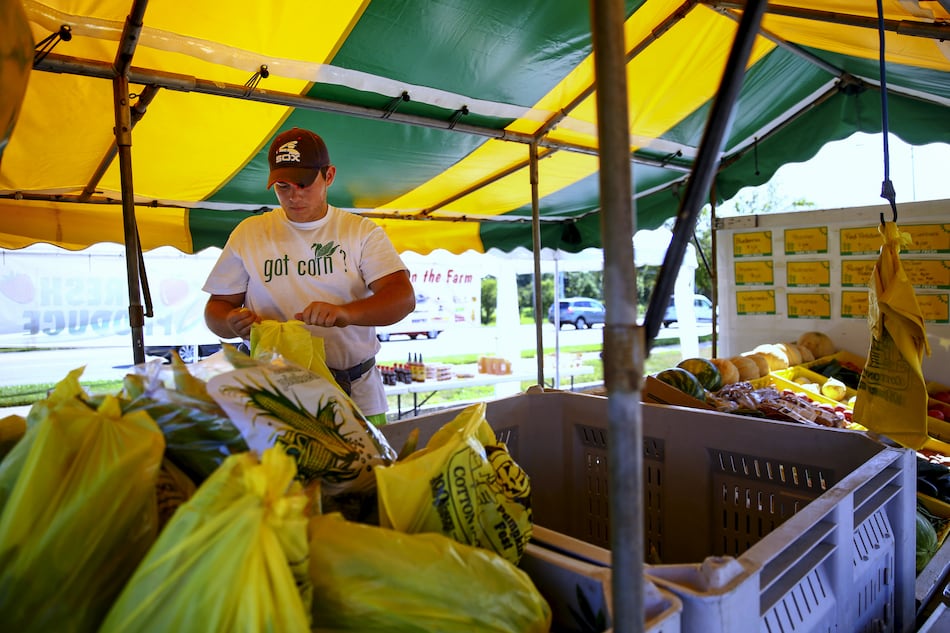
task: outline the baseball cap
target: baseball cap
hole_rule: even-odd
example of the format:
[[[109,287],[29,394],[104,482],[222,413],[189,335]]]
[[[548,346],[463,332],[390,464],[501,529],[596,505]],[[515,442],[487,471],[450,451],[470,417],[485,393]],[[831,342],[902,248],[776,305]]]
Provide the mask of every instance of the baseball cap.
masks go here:
[[[278,135],[272,142],[268,152],[270,171],[267,188],[271,187],[275,182],[282,181],[309,186],[316,178],[321,168],[330,165],[328,150],[322,138],[311,131],[295,127]]]

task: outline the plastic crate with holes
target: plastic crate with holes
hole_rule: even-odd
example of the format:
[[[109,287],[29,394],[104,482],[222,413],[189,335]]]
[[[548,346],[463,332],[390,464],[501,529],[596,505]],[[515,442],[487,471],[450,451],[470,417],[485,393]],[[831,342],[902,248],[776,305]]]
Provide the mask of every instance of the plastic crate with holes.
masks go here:
[[[915,464],[912,450],[888,447],[857,433],[670,406],[643,404],[643,513],[647,577],[683,600],[682,631],[689,633],[747,632],[912,631],[914,626],[915,534]],[[540,532],[564,541],[546,544],[591,560],[570,543],[605,551],[609,544],[608,449],[608,398],[583,394],[537,391],[488,402],[486,415],[490,425],[531,479],[533,519]],[[461,410],[450,409],[385,426],[382,430],[397,450],[413,428],[420,428],[419,446]],[[599,562],[608,565],[609,552]]]

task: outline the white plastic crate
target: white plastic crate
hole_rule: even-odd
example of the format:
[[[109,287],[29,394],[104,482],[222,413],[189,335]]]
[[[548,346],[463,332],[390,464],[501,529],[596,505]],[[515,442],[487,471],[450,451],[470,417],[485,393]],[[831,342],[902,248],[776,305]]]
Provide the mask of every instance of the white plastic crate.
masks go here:
[[[654,552],[662,563],[645,567],[650,578],[683,600],[682,631],[689,633],[746,632],[756,630],[768,633],[913,631],[914,622],[915,534],[914,530],[915,466],[913,451],[887,447],[858,433],[690,409],[643,404],[644,527],[645,552]],[[531,479],[534,525],[599,548],[609,547],[609,501],[607,487],[607,398],[567,392],[533,392],[488,402],[487,420]],[[451,409],[382,427],[397,451],[413,428],[420,428],[420,445],[461,410]]]
[[[541,594],[548,602],[552,610],[552,631],[559,633],[611,633],[613,624],[612,619],[611,570],[607,567],[582,560],[535,543],[529,543],[519,566],[528,574]],[[643,589],[644,633],[681,633],[682,602],[672,593],[645,579]]]

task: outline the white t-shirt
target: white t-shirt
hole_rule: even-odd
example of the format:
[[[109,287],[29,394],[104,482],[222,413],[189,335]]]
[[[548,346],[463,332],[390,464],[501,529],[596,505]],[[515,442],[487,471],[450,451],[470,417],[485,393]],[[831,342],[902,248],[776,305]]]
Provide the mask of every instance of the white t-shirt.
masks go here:
[[[394,272],[407,269],[383,229],[369,219],[330,206],[325,217],[314,222],[300,223],[289,220],[281,207],[246,219],[235,228],[202,289],[213,295],[245,294],[245,305],[262,318],[284,322],[292,319],[314,300],[343,304],[370,296],[369,284]],[[307,326],[313,333],[324,340],[328,366],[335,369],[347,369],[375,356],[380,346],[373,327],[351,325],[343,328]],[[352,384],[352,397],[364,415],[383,413],[388,409],[381,379],[375,368]]]

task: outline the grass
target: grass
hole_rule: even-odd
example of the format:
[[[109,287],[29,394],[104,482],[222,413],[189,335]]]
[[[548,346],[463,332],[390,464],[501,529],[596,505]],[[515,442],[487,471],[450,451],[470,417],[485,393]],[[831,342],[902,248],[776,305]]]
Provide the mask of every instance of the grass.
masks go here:
[[[0,408],[30,405],[44,398],[55,383],[44,383],[30,385],[0,386]],[[580,376],[579,381],[586,383],[603,383],[603,366],[599,356],[601,345],[561,346],[561,356],[579,354],[589,356],[581,362],[590,368],[590,372]],[[459,402],[486,400],[494,397],[494,385],[436,392],[425,404],[430,405],[443,405]],[[653,351],[645,361],[644,374],[652,374],[669,367],[675,366],[681,359],[679,348],[657,348],[679,342],[676,340],[657,340]],[[122,390],[122,381],[80,381],[90,394],[116,394]],[[429,362],[457,365],[472,365],[477,363],[480,354],[472,353],[444,356],[430,359]],[[521,353],[521,359],[530,360],[536,357],[534,350],[526,350]],[[396,396],[389,396],[390,410],[396,411]],[[544,355],[554,354],[554,348],[544,348]],[[535,383],[529,381],[522,383],[521,388],[526,389]],[[700,337],[700,341],[709,341],[711,336]]]

